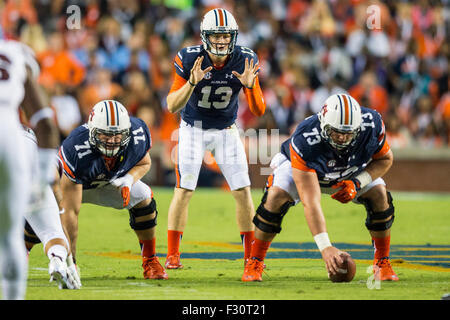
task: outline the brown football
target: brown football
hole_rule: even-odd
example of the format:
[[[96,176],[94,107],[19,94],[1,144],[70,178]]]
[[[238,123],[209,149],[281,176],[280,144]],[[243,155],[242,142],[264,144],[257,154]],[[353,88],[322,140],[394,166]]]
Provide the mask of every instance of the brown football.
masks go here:
[[[339,267],[339,271],[338,273],[333,275],[329,274],[329,279],[333,282],[351,282],[354,277],[356,273],[356,265],[354,261],[351,257],[350,255],[341,255],[343,262]]]

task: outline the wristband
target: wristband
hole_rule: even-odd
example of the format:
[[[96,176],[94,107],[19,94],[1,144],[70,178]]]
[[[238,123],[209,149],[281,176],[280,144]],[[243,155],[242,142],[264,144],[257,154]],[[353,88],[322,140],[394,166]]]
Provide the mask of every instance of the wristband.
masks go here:
[[[314,240],[316,243],[318,247],[319,251],[323,251],[326,248],[332,246],[328,236],[328,234],[327,232],[323,232],[314,236]]]
[[[188,80],[189,84],[193,87],[194,87],[198,84],[194,84],[190,81],[190,77]]]
[[[358,186],[362,189],[363,188],[372,182],[372,178],[370,174],[366,171],[365,170],[356,176],[355,175],[355,179],[356,179],[360,182],[360,186]]]
[[[41,109],[33,114],[30,119],[29,122],[31,127],[34,128],[35,128],[38,123],[42,120],[46,118],[53,118],[54,114],[54,112],[50,107],[46,107],[46,108]]]

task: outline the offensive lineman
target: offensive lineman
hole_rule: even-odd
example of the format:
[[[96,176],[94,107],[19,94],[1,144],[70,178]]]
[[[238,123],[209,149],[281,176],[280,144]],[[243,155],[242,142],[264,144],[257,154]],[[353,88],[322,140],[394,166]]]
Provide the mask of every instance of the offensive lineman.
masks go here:
[[[325,218],[320,204],[321,192],[331,194],[332,198],[344,203],[352,201],[364,205],[367,212],[366,226],[370,233],[375,250],[374,256],[375,276],[381,280],[397,281],[398,277],[393,271],[389,261],[390,231],[394,218],[394,208],[391,195],[386,189],[385,181],[381,178],[389,169],[393,161],[393,154],[386,140],[384,124],[378,112],[368,108],[361,108],[356,100],[347,94],[331,95],[318,114],[309,117],[300,123],[291,137],[282,144],[281,151],[272,159],[271,166],[274,170],[267,183],[266,190],[253,221],[256,225],[255,238],[251,251],[251,259],[245,268],[241,281],[262,281],[263,262],[267,251],[276,234],[280,232],[282,219],[290,207],[302,201],[306,221],[325,262],[328,273],[334,275],[337,271],[337,264],[342,262],[341,255],[346,253],[331,245],[327,232]]]
[[[26,291],[27,269],[27,260],[25,247],[23,243],[23,231],[24,215],[30,195],[30,172],[26,157],[24,141],[22,137],[22,126],[19,120],[19,104],[23,107],[26,115],[37,136],[38,152],[38,180],[42,190],[53,181],[53,162],[58,144],[58,131],[52,120],[53,111],[46,106],[36,80],[39,73],[39,67],[30,48],[18,42],[0,39],[0,179],[1,183],[0,200],[0,276],[2,280],[2,298],[10,300],[24,299]]]
[[[59,157],[63,165],[64,171],[61,181],[62,200],[61,205],[65,211],[61,218],[68,234],[74,259],[76,259],[76,248],[78,232],[78,219],[81,203],[92,203],[97,205],[119,209],[127,208],[130,216],[130,227],[136,232],[141,248],[143,274],[145,279],[168,279],[167,275],[156,255],[156,244],[155,231],[157,212],[152,190],[140,180],[148,171],[151,165],[151,159],[148,152],[151,147],[151,138],[149,130],[143,121],[137,118],[129,117],[127,109],[119,102],[112,100],[104,100],[97,103],[93,108],[89,116],[88,123],[78,127],[64,140],[59,152]]]
[[[180,112],[181,116],[176,164],[176,173],[177,181],[168,214],[168,251],[165,266],[169,269],[179,269],[183,267],[180,261],[180,242],[188,218],[188,205],[196,186],[205,151],[211,151],[227,182],[236,201],[236,217],[244,248],[244,260],[248,259],[254,234],[254,227],[252,223],[254,208],[250,192],[250,182],[245,151],[235,124],[238,108],[238,95],[242,87],[253,115],[262,116],[265,111],[265,104],[257,75],[259,68],[257,56],[251,49],[236,45],[238,26],[232,14],[226,10],[218,8],[206,13],[200,25],[202,45],[187,47],[178,52],[174,60],[174,81],[167,99],[168,110],[173,113]]]

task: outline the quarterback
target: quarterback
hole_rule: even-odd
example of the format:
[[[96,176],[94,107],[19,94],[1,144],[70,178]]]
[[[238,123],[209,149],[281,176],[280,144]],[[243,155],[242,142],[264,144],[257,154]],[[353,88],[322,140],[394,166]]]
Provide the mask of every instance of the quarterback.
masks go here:
[[[372,109],[361,107],[355,99],[345,93],[328,97],[319,113],[308,118],[300,123],[291,137],[282,144],[281,152],[272,159],[271,166],[274,170],[267,180],[266,191],[253,219],[256,226],[255,241],[252,246],[250,262],[246,266],[242,277],[242,281],[261,281],[264,267],[263,261],[273,239],[281,230],[281,222],[290,207],[302,202],[307,223],[324,261],[328,274],[335,274],[342,260],[341,255],[346,254],[332,245],[327,232],[326,223],[320,202],[322,192],[330,194],[332,198],[342,203],[354,202],[365,206],[367,216],[365,225],[371,236],[375,250],[374,254],[375,276],[382,280],[399,280],[389,263],[390,232],[394,219],[394,207],[391,195],[386,189],[385,181],[381,178],[389,169],[393,161],[393,155],[386,138],[384,125],[381,116]]]
[[[131,227],[137,235],[141,248],[143,274],[145,279],[168,279],[167,275],[156,255],[156,245],[155,230],[157,214],[156,203],[151,189],[140,180],[148,171],[152,163],[148,152],[151,147],[151,136],[148,128],[142,120],[129,116],[126,108],[119,102],[112,100],[105,100],[97,103],[93,108],[89,116],[88,123],[78,127],[64,140],[60,148],[59,157],[63,165],[64,173],[61,179],[61,186],[62,198],[61,205],[65,212],[62,216],[63,223],[68,233],[72,253],[75,259],[78,230],[78,219],[81,203],[89,203],[119,209],[128,208],[130,218],[129,222]]]
[[[167,99],[167,104],[169,112],[180,112],[181,120],[178,136],[178,147],[175,161],[177,182],[168,215],[168,251],[165,267],[171,269],[178,269],[183,267],[180,261],[180,242],[187,220],[189,202],[197,185],[198,177],[205,151],[211,151],[229,186],[236,203],[236,217],[244,249],[244,259],[248,259],[250,252],[250,244],[253,240],[254,228],[252,221],[254,209],[250,193],[250,184],[246,154],[235,121],[237,116],[239,91],[243,88],[250,109],[257,117],[265,113],[265,105],[257,74],[259,70],[258,58],[251,49],[236,45],[238,26],[232,14],[226,10],[218,8],[206,13],[201,23],[200,29],[202,45],[187,47],[178,52],[174,60],[174,81]]]

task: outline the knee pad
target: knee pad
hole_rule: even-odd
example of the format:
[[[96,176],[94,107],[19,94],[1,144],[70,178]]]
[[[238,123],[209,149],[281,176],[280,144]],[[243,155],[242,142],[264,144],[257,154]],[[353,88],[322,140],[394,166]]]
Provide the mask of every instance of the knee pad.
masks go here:
[[[25,225],[24,230],[25,228],[24,236],[24,240],[27,242],[35,244],[41,243],[41,241],[37,236],[31,226],[28,222],[29,221],[25,221]]]
[[[281,223],[286,213],[288,212],[289,208],[295,204],[294,202],[290,202],[288,201],[282,205],[279,213],[274,213],[269,211],[264,208],[264,204],[266,201],[268,192],[266,191],[263,196],[261,203],[257,209],[256,214],[253,219],[253,224],[261,230],[267,233],[281,233]],[[271,224],[261,221],[258,217],[262,218],[269,222],[273,223],[276,225]]]
[[[132,208],[129,210],[130,218],[129,222],[132,229],[135,230],[143,230],[147,229],[152,228],[157,225],[157,215],[158,213],[156,209],[156,203],[154,199],[152,199],[149,205],[146,206],[141,208]],[[155,212],[155,217],[152,219],[147,220],[139,222],[136,222],[136,218],[141,217],[151,214]]]
[[[365,207],[367,212],[367,216],[365,224],[367,229],[371,231],[384,231],[388,229],[392,226],[395,217],[394,212],[395,210],[390,192],[387,192],[388,201],[389,207],[385,211],[377,212],[373,211],[371,204],[369,200],[365,200],[361,201]],[[375,220],[381,220],[389,218],[390,217],[392,218],[388,221],[382,222],[372,222]]]

